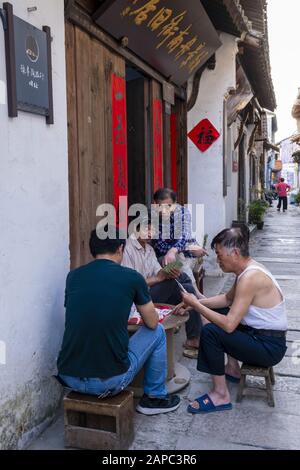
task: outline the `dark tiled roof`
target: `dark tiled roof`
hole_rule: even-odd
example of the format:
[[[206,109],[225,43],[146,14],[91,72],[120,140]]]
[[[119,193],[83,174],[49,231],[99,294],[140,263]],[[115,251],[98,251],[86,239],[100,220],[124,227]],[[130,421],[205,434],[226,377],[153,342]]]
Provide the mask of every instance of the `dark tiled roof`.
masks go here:
[[[244,46],[244,53],[241,57],[241,62],[246,72],[250,82],[261,106],[272,111],[276,108],[276,99],[271,74],[271,70],[269,54],[268,27],[267,18],[267,0],[201,0],[216,29],[239,37],[245,32],[252,34],[261,38],[261,47],[257,49],[246,44]]]
[[[239,37],[243,31],[251,32],[252,26],[245,14],[239,0],[201,0],[204,7],[211,18],[213,22],[216,29]]]
[[[245,47],[245,54],[241,57],[241,61],[247,71],[247,74],[256,94],[261,106],[272,111],[276,108],[276,100],[271,71],[269,44],[267,10],[267,0],[239,0],[242,6],[246,15],[251,22],[253,29],[261,34],[262,47],[258,48]]]

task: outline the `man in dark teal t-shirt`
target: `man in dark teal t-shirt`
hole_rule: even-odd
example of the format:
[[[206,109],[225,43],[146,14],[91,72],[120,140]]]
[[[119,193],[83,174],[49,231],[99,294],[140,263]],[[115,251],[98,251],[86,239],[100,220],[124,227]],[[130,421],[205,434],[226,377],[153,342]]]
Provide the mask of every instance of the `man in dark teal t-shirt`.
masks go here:
[[[144,395],[137,407],[139,412],[149,415],[168,412],[177,409],[180,403],[179,396],[168,396],[165,383],[167,370],[166,339],[164,330],[158,321],[158,317],[150,296],[148,287],[143,277],[135,271],[121,266],[125,241],[118,238],[108,238],[104,240],[98,238],[96,231],[92,231],[90,242],[90,248],[94,261],[69,273],[66,283],[65,302],[66,311],[65,330],[62,345],[57,364],[60,377],[66,385],[78,392],[100,396],[116,395],[130,384],[140,369],[144,366]],[[130,311],[134,302],[145,324],[129,339],[127,328]]]

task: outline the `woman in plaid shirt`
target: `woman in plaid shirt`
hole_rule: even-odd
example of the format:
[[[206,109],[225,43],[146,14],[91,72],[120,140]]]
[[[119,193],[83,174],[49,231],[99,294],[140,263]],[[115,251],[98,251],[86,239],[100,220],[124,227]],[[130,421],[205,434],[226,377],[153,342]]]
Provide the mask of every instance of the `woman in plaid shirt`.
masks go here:
[[[188,209],[177,203],[177,196],[175,192],[170,189],[164,188],[158,190],[154,195],[154,202],[158,207],[160,215],[158,239],[153,240],[152,245],[161,264],[165,266],[179,258],[183,265],[182,271],[186,273],[191,279],[194,284],[193,270],[197,258],[207,255],[206,251],[200,247],[196,240],[192,238],[191,229],[191,215]]]

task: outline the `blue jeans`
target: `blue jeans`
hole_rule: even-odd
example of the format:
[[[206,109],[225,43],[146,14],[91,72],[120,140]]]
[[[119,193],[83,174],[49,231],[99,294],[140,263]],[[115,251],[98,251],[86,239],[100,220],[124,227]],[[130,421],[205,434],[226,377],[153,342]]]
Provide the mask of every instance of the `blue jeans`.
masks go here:
[[[130,363],[129,369],[123,374],[106,379],[96,378],[82,378],[60,375],[63,381],[74,391],[85,394],[95,395],[101,398],[111,395],[116,395],[126,388],[133,380],[144,365],[144,393],[152,397],[162,398],[167,395],[166,383],[167,373],[167,361],[166,338],[165,332],[163,326],[159,324],[155,331],[145,327],[140,327],[138,331],[130,338],[129,343],[128,355]]]

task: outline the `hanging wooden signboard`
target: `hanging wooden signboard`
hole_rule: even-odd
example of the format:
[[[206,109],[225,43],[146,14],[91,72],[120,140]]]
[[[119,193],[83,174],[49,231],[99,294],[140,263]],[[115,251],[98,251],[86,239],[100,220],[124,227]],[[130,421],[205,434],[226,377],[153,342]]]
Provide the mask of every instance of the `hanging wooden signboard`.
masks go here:
[[[188,78],[210,58],[221,45],[218,34],[200,1],[190,0],[106,0],[99,8],[93,16],[94,21],[103,29],[118,40],[125,38],[128,44],[128,48],[172,82],[180,86],[184,84]]]

